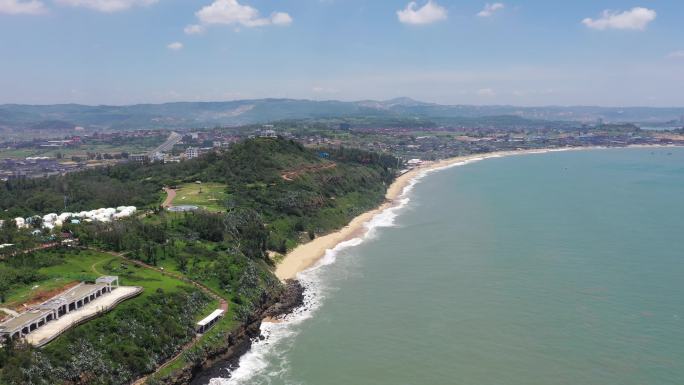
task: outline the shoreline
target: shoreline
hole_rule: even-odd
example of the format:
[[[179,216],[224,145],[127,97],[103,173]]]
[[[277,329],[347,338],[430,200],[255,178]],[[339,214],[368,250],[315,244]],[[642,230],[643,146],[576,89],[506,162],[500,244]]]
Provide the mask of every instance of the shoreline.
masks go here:
[[[681,147],[668,145],[634,145],[618,147],[607,147],[595,146],[503,151],[455,157],[442,160],[427,162],[397,177],[387,189],[384,202],[377,207],[361,214],[354,218],[343,228],[300,245],[286,255],[282,262],[276,266],[276,276],[290,286],[294,284],[298,289],[292,291],[290,305],[274,313],[262,312],[251,326],[249,335],[251,339],[249,343],[242,339],[238,349],[231,349],[231,354],[224,354],[220,358],[214,357],[199,370],[192,374],[188,382],[177,382],[178,384],[203,385],[208,384],[210,379],[225,376],[226,364],[231,374],[241,366],[243,356],[253,348],[252,343],[258,339],[263,340],[262,328],[264,324],[286,324],[290,322],[288,318],[296,308],[308,306],[302,296],[308,289],[296,281],[298,274],[315,266],[325,255],[328,250],[332,250],[341,243],[359,237],[365,236],[370,230],[366,225],[377,215],[403,204],[407,187],[411,187],[416,180],[431,172],[487,159],[521,155],[543,154],[557,152],[627,148],[658,148]]]
[[[543,154],[557,152],[622,148],[659,148],[678,147],[669,145],[632,145],[620,147],[601,147],[597,146],[519,150],[494,152],[454,157],[441,160],[426,162],[397,177],[386,191],[385,202],[373,209],[363,213],[354,218],[344,227],[336,231],[319,237],[309,242],[300,245],[286,254],[285,258],[276,266],[275,275],[282,281],[296,279],[298,274],[315,266],[318,261],[325,256],[326,252],[334,248],[341,243],[355,238],[364,236],[368,231],[365,225],[377,215],[388,209],[398,206],[406,188],[411,185],[413,181],[427,173],[436,171],[457,165],[463,165],[471,162],[494,158],[498,158],[519,155]]]

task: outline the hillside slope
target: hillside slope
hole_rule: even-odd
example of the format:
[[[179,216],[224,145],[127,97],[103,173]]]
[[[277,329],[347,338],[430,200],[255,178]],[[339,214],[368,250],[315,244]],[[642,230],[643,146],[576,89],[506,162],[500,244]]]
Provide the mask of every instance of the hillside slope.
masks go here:
[[[218,354],[236,342],[231,333],[250,323],[282,295],[284,288],[272,272],[275,252],[283,253],[301,242],[345,225],[352,217],[381,203],[388,183],[394,178],[397,159],[345,148],[321,153],[283,139],[253,139],[236,145],[225,153],[207,155],[199,159],[171,165],[122,165],[41,180],[0,183],[0,204],[4,215],[29,215],[44,209],[59,211],[59,201],[42,200],[46,197],[67,195],[69,210],[88,209],[134,201],[148,208],[143,215],[109,223],[66,223],[61,230],[71,232],[87,250],[65,248],[52,251],[36,251],[0,258],[0,297],[13,299],[37,286],[51,285],[61,277],[71,280],[94,279],[100,274],[119,275],[124,284],[146,287],[144,294],[113,312],[71,330],[40,350],[21,344],[12,344],[0,351],[0,384],[122,385],[153,372],[170,357],[177,357],[158,377],[174,376],[174,371],[196,365],[209,355]],[[175,213],[159,209],[161,186],[210,181],[213,189],[224,185],[226,199],[215,204],[223,210]],[[217,306],[185,281],[199,282],[228,303],[228,315],[205,336],[198,339],[187,354],[178,354],[194,336],[193,323]],[[13,243],[25,248],[36,247],[40,239],[31,235],[29,229],[15,229],[8,220],[0,230],[0,243]]]
[[[221,102],[182,102],[159,104],[145,104],[125,106],[90,106],[73,104],[55,105],[0,105],[0,129],[56,131],[75,126],[80,126],[93,130],[155,128],[166,128],[211,127],[217,125],[236,126],[292,119],[311,119],[333,117],[366,117],[380,119],[435,119],[440,122],[449,122],[453,119],[470,119],[497,116],[511,116],[532,120],[569,121],[594,121],[599,118],[613,122],[661,122],[679,119],[684,113],[684,108],[662,108],[640,107],[622,108],[583,106],[547,106],[537,107],[446,105],[418,102],[405,97],[386,101],[361,101],[355,102],[282,99],[262,99]]]

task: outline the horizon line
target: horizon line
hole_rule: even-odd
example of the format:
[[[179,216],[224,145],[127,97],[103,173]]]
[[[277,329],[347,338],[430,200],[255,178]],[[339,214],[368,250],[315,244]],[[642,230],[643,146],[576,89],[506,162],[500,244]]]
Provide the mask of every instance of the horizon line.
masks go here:
[[[249,102],[272,101],[294,101],[320,103],[332,102],[353,104],[366,102],[387,103],[402,99],[426,105],[449,107],[503,107],[526,108],[581,108],[626,109],[684,109],[684,105],[678,106],[616,105],[572,104],[525,105],[507,104],[466,104],[468,103],[454,104],[422,101],[411,97],[401,96],[387,99],[319,99],[284,97],[272,97],[214,100],[184,100],[160,102],[140,102],[124,104],[108,103],[100,103],[90,104],[74,102],[44,103],[0,103],[0,107],[15,106],[41,107],[58,106],[106,107],[126,107],[150,105],[155,106],[171,104],[204,104]]]

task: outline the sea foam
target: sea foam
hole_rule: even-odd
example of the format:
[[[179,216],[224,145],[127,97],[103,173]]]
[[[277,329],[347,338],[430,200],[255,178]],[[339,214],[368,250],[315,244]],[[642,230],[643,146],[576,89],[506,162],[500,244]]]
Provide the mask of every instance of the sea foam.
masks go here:
[[[396,225],[396,219],[404,208],[408,206],[411,200],[410,195],[416,185],[420,183],[429,174],[442,170],[465,165],[485,159],[490,156],[483,156],[449,164],[441,167],[424,170],[417,175],[404,187],[395,204],[374,215],[369,221],[364,224],[366,231],[362,236],[341,242],[331,249],[327,250],[322,258],[312,267],[298,274],[297,278],[304,287],[304,305],[286,316],[277,323],[264,322],[261,327],[262,334],[265,338],[255,340],[249,352],[241,357],[238,368],[231,372],[229,378],[215,378],[210,381],[209,385],[244,385],[269,384],[288,370],[289,365],[287,357],[292,341],[301,330],[300,326],[303,322],[312,317],[321,306],[331,288],[327,285],[323,275],[326,267],[335,263],[342,252],[360,245],[364,242],[377,236],[377,229],[392,227]]]
[[[215,378],[210,381],[210,385],[249,385],[269,384],[287,372],[289,367],[288,355],[293,340],[301,330],[301,324],[312,317],[321,306],[327,295],[332,289],[327,283],[324,274],[326,267],[334,264],[343,252],[355,247],[376,236],[378,229],[396,226],[395,222],[401,211],[410,204],[410,193],[427,176],[435,172],[462,166],[492,158],[499,158],[515,154],[487,154],[424,170],[417,174],[404,188],[393,206],[387,208],[373,216],[364,226],[367,230],[364,235],[337,244],[334,248],[327,250],[324,256],[312,267],[298,274],[297,278],[304,287],[304,306],[287,315],[278,323],[264,322],[261,327],[264,340],[255,340],[249,352],[241,357],[238,368],[231,372],[229,378]],[[570,149],[543,149],[545,150],[528,151],[520,154],[541,154],[565,151]]]

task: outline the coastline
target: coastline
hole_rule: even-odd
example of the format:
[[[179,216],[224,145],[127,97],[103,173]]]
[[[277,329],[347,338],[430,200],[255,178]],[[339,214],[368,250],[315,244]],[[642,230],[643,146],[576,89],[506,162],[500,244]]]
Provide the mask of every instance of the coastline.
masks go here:
[[[407,194],[416,181],[429,173],[486,159],[522,155],[543,154],[557,152],[631,148],[658,148],[679,147],[668,145],[634,145],[610,147],[596,146],[503,151],[455,157],[437,161],[427,162],[397,177],[386,191],[385,200],[381,205],[354,218],[343,228],[299,246],[290,252],[276,268],[276,276],[281,280],[296,285],[297,290],[292,290],[292,301],[284,301],[290,304],[276,312],[262,311],[255,314],[255,323],[249,327],[251,332],[233,341],[239,341],[239,349],[234,348],[228,353],[207,361],[190,376],[188,382],[178,381],[177,385],[208,385],[215,378],[226,378],[226,367],[230,373],[229,378],[246,378],[259,369],[265,351],[270,351],[278,339],[288,335],[291,326],[299,323],[315,310],[317,304],[305,293],[313,291],[315,296],[315,287],[308,287],[304,276],[304,284],[296,280],[299,273],[316,267],[330,250],[334,250],[341,243],[365,236],[373,226],[372,222],[377,216],[397,207],[402,207],[407,201]],[[243,371],[237,376],[238,370]]]
[[[605,149],[616,148],[652,148],[673,147],[665,145],[634,145],[622,147],[576,147],[503,151],[454,157],[436,161],[426,162],[400,176],[388,187],[385,197],[385,202],[379,206],[354,218],[343,228],[300,245],[286,254],[285,258],[276,266],[275,275],[282,281],[296,278],[299,273],[315,266],[328,250],[335,248],[338,244],[355,238],[364,236],[368,231],[365,225],[377,215],[388,209],[395,207],[400,204],[406,188],[411,185],[414,181],[427,173],[455,166],[492,158],[498,158],[518,155],[539,154],[568,151]]]
[[[385,202],[379,206],[354,218],[343,228],[326,235],[321,236],[307,243],[300,245],[288,253],[282,261],[277,265],[275,273],[280,280],[295,279],[298,273],[302,272],[314,266],[325,254],[329,250],[341,243],[366,234],[368,229],[364,226],[378,214],[399,204],[406,188],[416,179],[425,173],[449,167],[461,163],[465,163],[483,159],[529,153],[549,152],[555,150],[526,150],[524,151],[496,152],[455,157],[436,161],[426,162],[397,177],[387,190],[385,196]]]
[[[396,205],[405,188],[422,172],[428,170],[439,162],[432,163],[419,166],[396,178],[386,191],[385,200],[381,205],[354,218],[343,228],[326,235],[320,236],[309,242],[300,245],[286,254],[285,258],[276,266],[275,274],[282,281],[290,279],[296,279],[297,274],[312,267],[325,255],[326,251],[341,243],[363,235],[367,232],[364,225],[376,215],[387,209]]]

